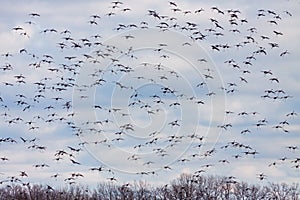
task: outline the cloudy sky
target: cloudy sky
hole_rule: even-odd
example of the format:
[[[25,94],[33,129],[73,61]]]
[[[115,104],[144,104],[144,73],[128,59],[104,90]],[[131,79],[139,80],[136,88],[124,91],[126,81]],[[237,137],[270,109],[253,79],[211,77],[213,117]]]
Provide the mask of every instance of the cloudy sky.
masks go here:
[[[193,173],[203,170],[205,175],[235,176],[237,180],[254,183],[279,182],[293,183],[299,181],[300,173],[299,72],[299,17],[300,2],[296,0],[258,1],[233,1],[226,3],[219,1],[142,1],[63,1],[32,1],[2,1],[0,31],[1,46],[0,69],[1,132],[0,139],[0,180],[5,184],[9,181],[21,182],[40,183],[55,185],[76,184],[95,184],[100,181],[115,181],[120,184],[137,180],[145,180],[151,183],[163,184],[183,173]],[[264,174],[267,179],[259,180],[259,174]],[[21,176],[22,170],[29,176]]]

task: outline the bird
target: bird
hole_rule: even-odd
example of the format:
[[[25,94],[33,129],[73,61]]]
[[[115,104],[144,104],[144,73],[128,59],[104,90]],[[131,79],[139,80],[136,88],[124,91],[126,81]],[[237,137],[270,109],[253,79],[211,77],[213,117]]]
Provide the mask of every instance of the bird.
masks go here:
[[[29,13],[29,16],[34,17],[40,17],[40,14],[36,13]]]
[[[177,176],[181,169],[192,172],[193,181],[198,182],[201,175],[229,167],[234,175],[226,174],[225,184],[236,184],[235,179],[240,161],[255,164],[261,161],[257,155],[268,156],[272,161],[259,163],[263,166],[275,167],[280,164],[289,168],[299,168],[299,158],[294,158],[299,149],[292,140],[298,111],[292,102],[298,96],[294,88],[287,88],[292,78],[286,79],[286,71],[295,69],[277,67],[284,62],[289,63],[294,51],[288,47],[290,34],[282,32],[294,17],[289,10],[280,12],[262,8],[253,13],[248,13],[241,7],[224,9],[220,4],[201,5],[196,2],[183,5],[175,1],[162,2],[159,6],[150,3],[133,6],[129,2],[111,1],[95,13],[95,9],[82,7],[82,12],[75,12],[77,17],[73,18],[72,10],[83,4],[77,2],[63,12],[46,12],[34,5],[34,11],[24,15],[11,15],[12,24],[3,20],[3,33],[11,39],[13,48],[3,45],[0,62],[0,76],[2,81],[0,93],[0,124],[3,134],[0,139],[1,161],[3,165],[16,167],[8,167],[4,175],[16,174],[14,178],[9,177],[7,183],[25,185],[41,178],[31,177],[36,169],[42,178],[47,177],[58,184],[62,180],[63,184],[78,185],[81,181],[89,183],[92,177],[111,183],[127,182],[128,177],[120,175],[124,167],[133,176],[143,179],[156,175],[163,178],[165,173],[168,177]],[[265,155],[264,147],[255,148],[263,137],[278,130],[288,134],[277,134],[285,143],[271,143],[281,155]],[[26,160],[31,168],[21,168],[17,155],[36,159]],[[92,167],[89,153],[93,153],[103,165]],[[260,180],[266,179],[266,174],[250,171],[252,175]],[[56,191],[45,178],[47,194]],[[221,140],[215,140],[213,147],[209,145],[214,134],[220,134]],[[179,32],[182,39],[172,38]],[[153,29],[158,30],[157,35],[151,33]],[[200,53],[194,49],[206,51]],[[66,21],[66,15],[71,19]],[[137,48],[138,44],[144,47]]]
[[[294,111],[291,112],[286,114],[287,117],[292,116],[297,116],[297,113]]]
[[[240,80],[243,82],[248,83],[248,82],[244,77],[240,77]]]
[[[274,77],[273,77],[269,79],[270,81],[279,83],[279,82],[278,78]]]
[[[264,70],[260,72],[264,73],[264,75],[272,75],[274,74],[270,71],[272,70]]]
[[[291,53],[287,50],[283,51],[281,54],[280,52],[280,57],[282,57],[288,54],[289,54]]]
[[[78,162],[73,159],[70,159],[70,160],[73,164],[80,165],[82,164]]]
[[[261,173],[259,174],[257,174],[257,178],[260,180],[265,180],[267,176],[265,174]]]
[[[225,159],[221,160],[218,161],[221,163],[229,163],[229,161]]]
[[[272,32],[276,35],[282,36],[283,34],[283,33],[275,30]]]
[[[242,130],[241,133],[241,134],[250,133],[252,132],[248,129],[244,129],[246,130]]]
[[[114,177],[110,177],[106,179],[110,180],[108,181],[119,181]]]
[[[20,176],[23,177],[28,177],[27,173],[24,171],[20,171]]]

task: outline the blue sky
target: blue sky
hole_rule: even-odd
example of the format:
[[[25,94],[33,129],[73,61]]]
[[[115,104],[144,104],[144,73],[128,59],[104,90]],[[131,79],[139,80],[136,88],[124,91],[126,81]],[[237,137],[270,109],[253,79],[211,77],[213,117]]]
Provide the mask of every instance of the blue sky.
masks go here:
[[[150,183],[163,184],[183,173],[191,173],[203,169],[207,175],[235,176],[237,180],[258,183],[257,174],[263,173],[268,177],[264,182],[284,182],[291,183],[299,181],[299,149],[290,150],[294,147],[300,148],[299,97],[298,42],[299,30],[299,2],[282,0],[261,2],[233,1],[226,3],[219,1],[176,1],[177,7],[166,1],[125,1],[121,4],[108,1],[69,1],[22,1],[7,1],[1,6],[0,31],[1,47],[0,96],[2,100],[0,123],[1,130],[0,157],[9,159],[0,161],[0,180],[7,180],[14,175],[24,182],[52,184],[58,186],[71,183],[95,185],[98,181],[107,181],[114,176],[120,184],[144,179]],[[67,180],[73,173],[82,173],[85,177]],[[104,172],[90,171],[91,167],[104,167]],[[25,171],[29,177],[19,177],[20,171]],[[159,17],[149,16],[149,10],[154,11]],[[50,167],[33,167],[45,163]],[[63,156],[54,155],[60,151],[65,151]],[[30,16],[36,12],[41,16]],[[204,11],[195,14],[202,7]],[[262,98],[267,94],[272,98]],[[299,115],[287,115],[294,112]],[[254,157],[252,152],[259,152]],[[219,48],[213,51],[212,46]],[[50,177],[59,174],[57,178]]]

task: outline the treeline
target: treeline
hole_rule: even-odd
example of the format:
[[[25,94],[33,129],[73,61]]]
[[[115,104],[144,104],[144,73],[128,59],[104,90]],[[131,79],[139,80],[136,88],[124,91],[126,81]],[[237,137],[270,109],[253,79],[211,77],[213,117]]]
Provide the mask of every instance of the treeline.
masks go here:
[[[204,176],[194,176],[187,174],[182,174],[180,177],[163,186],[158,186],[154,187],[144,182],[136,182],[132,184],[127,184],[121,185],[110,183],[100,183],[97,187],[92,189],[82,186],[71,186],[60,189],[55,189],[48,185],[21,185],[17,184],[7,185],[0,188],[0,200],[7,200],[15,199],[22,200],[45,200],[49,199],[62,200],[91,200],[114,199],[138,199],[136,200],[145,199],[157,199],[176,200],[180,199],[215,200],[221,200],[225,199],[236,200],[257,200],[261,199],[288,200],[300,200],[299,188],[298,184],[289,185],[284,183],[280,184],[270,183],[264,186],[250,184],[243,182],[238,182],[232,177]]]

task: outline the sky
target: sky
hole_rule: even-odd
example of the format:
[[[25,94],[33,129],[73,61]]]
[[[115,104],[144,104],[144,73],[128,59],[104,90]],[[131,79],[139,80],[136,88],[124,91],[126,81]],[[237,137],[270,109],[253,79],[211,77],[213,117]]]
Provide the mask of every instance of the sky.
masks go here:
[[[297,183],[300,177],[299,68],[299,17],[300,2],[296,0],[256,1],[199,1],[115,1],[3,1],[0,10],[0,98],[0,181],[3,185],[11,183],[38,183],[59,186],[78,184],[94,185],[106,181],[120,184],[142,180],[152,184],[165,184],[183,173],[224,176],[233,176],[239,181],[264,184],[270,182]],[[260,181],[260,173],[266,178]]]

